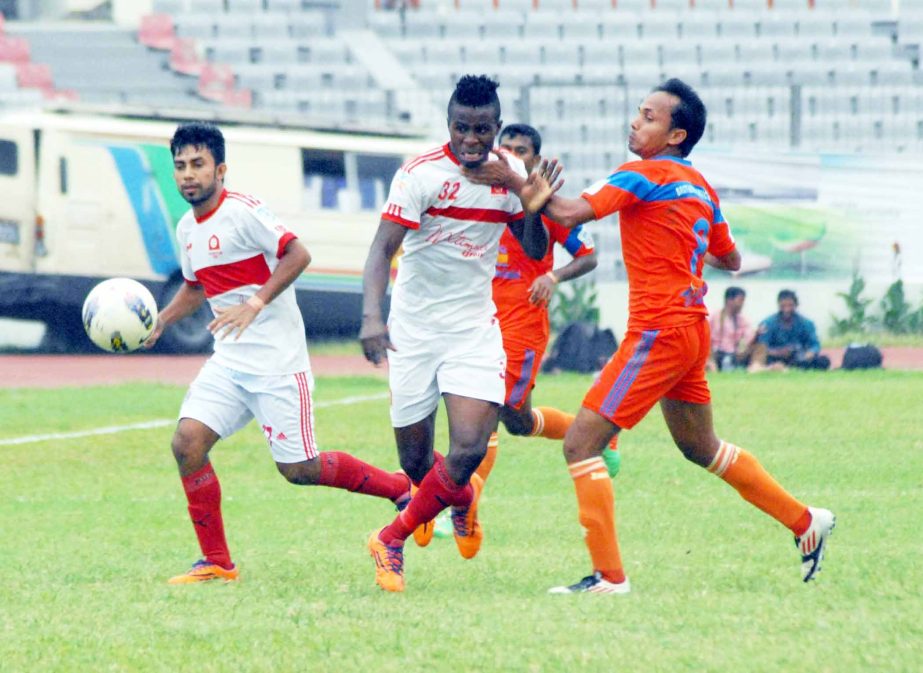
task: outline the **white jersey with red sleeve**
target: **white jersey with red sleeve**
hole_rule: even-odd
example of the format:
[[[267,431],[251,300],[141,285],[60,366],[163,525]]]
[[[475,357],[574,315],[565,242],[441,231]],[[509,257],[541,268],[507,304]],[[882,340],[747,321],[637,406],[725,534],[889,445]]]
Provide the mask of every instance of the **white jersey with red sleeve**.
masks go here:
[[[197,219],[190,209],[180,220],[177,226],[182,271],[187,284],[202,287],[212,309],[228,307],[245,302],[270,278],[286,245],[295,237],[267,207],[254,197],[224,189],[217,208]],[[296,300],[294,287],[290,285],[261,311],[238,339],[236,331],[223,339],[215,339],[213,360],[226,368],[249,374],[278,375],[308,371],[309,365],[304,325]]]
[[[407,227],[391,304],[391,318],[429,329],[445,332],[457,332],[488,322],[495,313],[491,289],[500,237],[509,223],[522,220],[524,216],[519,198],[505,188],[477,185],[467,180],[457,159],[447,144],[408,161],[394,176],[381,218]],[[509,154],[508,161],[520,175],[527,175],[523,163]],[[490,160],[499,160],[491,154]]]

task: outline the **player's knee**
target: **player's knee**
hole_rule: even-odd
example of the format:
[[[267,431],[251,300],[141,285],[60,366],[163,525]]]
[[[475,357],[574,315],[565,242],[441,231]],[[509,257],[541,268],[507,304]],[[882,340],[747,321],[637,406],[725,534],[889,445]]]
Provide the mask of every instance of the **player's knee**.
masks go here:
[[[532,433],[533,423],[531,416],[526,420],[519,416],[510,416],[503,419],[504,425],[506,429],[511,435],[518,436],[526,436]]]
[[[419,484],[423,479],[432,466],[432,461],[428,462],[414,456],[401,455],[399,459],[402,470],[409,476],[413,483]]]
[[[320,468],[320,464],[318,458],[313,460],[296,463],[276,463],[278,471],[289,483],[296,485],[314,485],[318,483]]]
[[[711,446],[710,442],[691,439],[687,440],[677,440],[676,445],[686,459],[695,464],[706,468],[711,462],[714,456],[715,451]]]
[[[209,447],[206,446],[193,435],[182,431],[178,429],[173,436],[171,443],[171,449],[177,463],[181,466],[187,466],[191,464],[203,463],[207,454]]]

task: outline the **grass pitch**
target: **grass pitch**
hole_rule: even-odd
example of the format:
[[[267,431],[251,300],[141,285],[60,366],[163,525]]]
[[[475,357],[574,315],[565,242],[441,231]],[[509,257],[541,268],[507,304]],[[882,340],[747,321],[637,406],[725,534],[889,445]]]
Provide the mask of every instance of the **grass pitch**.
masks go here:
[[[734,373],[711,377],[718,434],[753,451],[784,485],[804,501],[833,509],[839,518],[822,574],[811,586],[800,583],[798,556],[789,532],[742,501],[730,487],[683,460],[671,444],[658,410],[622,438],[623,468],[615,481],[620,538],[633,593],[628,596],[547,596],[548,586],[576,581],[591,569],[576,520],[576,502],[557,442],[501,436],[500,456],[481,505],[486,537],[480,556],[464,562],[450,540],[436,540],[424,550],[407,543],[405,595],[388,595],[376,588],[364,538],[394,515],[389,503],[328,489],[291,486],[276,474],[262,436],[254,425],[216,447],[212,457],[222,483],[227,536],[243,577],[239,584],[169,587],[164,579],[187,568],[199,554],[169,447],[172,426],[0,447],[0,671],[345,671],[529,671],[753,671],[870,672],[923,670],[923,585],[921,519],[923,508],[923,437],[920,427],[923,374],[894,372],[792,373],[755,376]],[[184,391],[177,386],[134,385],[80,389],[0,391],[0,441],[28,435],[71,432],[175,416]],[[398,467],[384,399],[318,409],[317,436],[323,450],[347,450],[389,470]],[[540,378],[534,401],[575,410],[589,382],[584,376]],[[318,403],[387,391],[379,379],[320,379],[315,396]]]

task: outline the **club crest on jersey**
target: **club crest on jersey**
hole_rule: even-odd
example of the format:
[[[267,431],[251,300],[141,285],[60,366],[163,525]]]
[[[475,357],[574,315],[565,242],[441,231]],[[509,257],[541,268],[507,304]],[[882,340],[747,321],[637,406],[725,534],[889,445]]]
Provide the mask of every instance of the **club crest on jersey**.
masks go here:
[[[217,257],[221,255],[220,239],[216,235],[212,235],[208,240],[208,248],[209,254],[213,257]]]
[[[508,188],[502,186],[496,185],[491,185],[491,195],[496,196],[508,196]]]

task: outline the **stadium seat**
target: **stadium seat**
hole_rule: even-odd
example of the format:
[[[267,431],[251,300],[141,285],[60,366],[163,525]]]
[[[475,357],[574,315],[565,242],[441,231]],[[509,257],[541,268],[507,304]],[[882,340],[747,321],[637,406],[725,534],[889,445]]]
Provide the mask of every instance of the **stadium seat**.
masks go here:
[[[580,63],[580,53],[575,43],[547,43],[540,46],[541,62],[547,65],[555,65],[577,67]]]
[[[187,12],[195,14],[202,14],[211,16],[215,16],[224,12],[224,0],[188,0],[188,7]]]
[[[661,44],[659,48],[660,52],[660,62],[663,67],[678,65],[697,64],[699,58],[697,45],[690,42],[669,41]]]
[[[281,39],[287,39],[290,37],[289,26],[289,19],[285,15],[269,14],[251,16],[251,24],[254,38],[259,41],[263,41]]]
[[[295,38],[308,39],[325,36],[329,36],[331,32],[328,28],[325,16],[320,12],[313,11],[311,12],[305,12],[293,15],[288,19],[289,23],[291,36]]]
[[[280,67],[274,64],[255,63],[239,65],[234,70],[236,87],[250,89],[256,91],[265,91],[280,88],[286,82],[280,71]]]
[[[210,15],[181,14],[175,17],[175,32],[178,37],[199,40],[209,40],[215,36],[215,19]]]
[[[168,62],[171,70],[182,74],[191,75],[198,75],[201,71],[202,64],[196,49],[194,40],[187,38],[178,38],[174,43],[170,53],[170,57]]]
[[[216,17],[215,22],[215,36],[221,39],[242,40],[249,40],[253,35],[250,17],[238,15],[230,14]]]
[[[156,14],[178,15],[186,11],[186,0],[153,0],[151,11]]]
[[[602,38],[605,40],[635,40],[639,38],[639,21],[637,15],[620,11],[612,12],[603,15],[602,28]]]
[[[293,13],[301,9],[301,0],[266,0],[266,12]]]
[[[240,40],[222,39],[212,42],[203,43],[206,60],[215,63],[227,64],[232,66],[256,62],[254,56],[257,49],[250,40]]]
[[[36,88],[46,91],[50,91],[54,89],[54,83],[50,67],[46,64],[34,63],[17,63],[16,68],[18,85],[22,88]]]
[[[26,63],[30,61],[30,51],[29,42],[24,38],[7,35],[0,35],[0,62],[21,63]]]
[[[463,43],[460,50],[456,51],[456,57],[460,51],[463,58],[463,62],[467,65],[480,68],[493,67],[500,61],[500,52],[499,45],[494,41],[485,41],[476,43]],[[430,56],[429,51],[427,53],[428,61],[435,62]]]
[[[226,0],[227,4],[227,12],[230,14],[251,14],[258,13],[263,11],[263,0]]]
[[[139,27],[138,36],[139,42],[148,47],[159,50],[170,50],[176,37],[173,24],[173,19],[168,14],[150,14],[142,17]]]
[[[263,42],[261,46],[256,49],[255,61],[264,64],[274,64],[281,67],[296,64],[302,61],[301,54],[301,49],[297,41],[279,39],[279,40]]]

